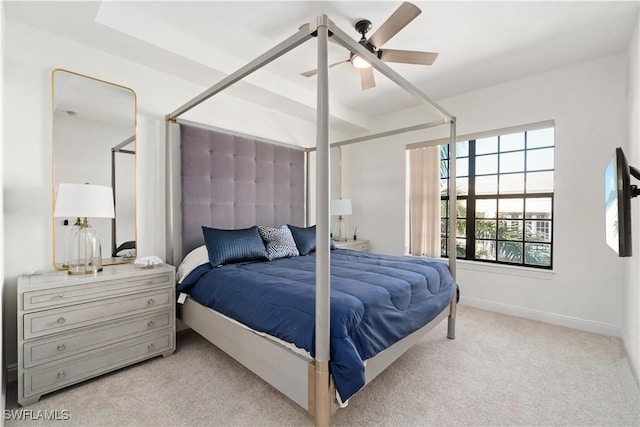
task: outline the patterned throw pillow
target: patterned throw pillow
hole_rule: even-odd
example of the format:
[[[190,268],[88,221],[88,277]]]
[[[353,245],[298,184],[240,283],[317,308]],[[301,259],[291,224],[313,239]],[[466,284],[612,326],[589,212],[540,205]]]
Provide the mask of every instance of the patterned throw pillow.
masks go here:
[[[266,227],[262,226],[258,226],[260,234],[265,244],[268,256],[270,260],[287,257],[298,256],[299,252],[290,230],[286,225],[279,228]]]

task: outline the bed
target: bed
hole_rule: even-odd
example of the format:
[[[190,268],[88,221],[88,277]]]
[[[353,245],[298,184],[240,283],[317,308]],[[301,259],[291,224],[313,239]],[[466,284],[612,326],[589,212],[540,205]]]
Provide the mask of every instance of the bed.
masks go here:
[[[449,125],[451,141],[455,142],[455,118],[353,40],[323,15],[298,29],[297,33],[166,116],[167,164],[167,262],[182,266],[186,259],[208,242],[206,228],[220,232],[253,229],[257,224],[267,227],[312,230],[314,250],[280,259],[244,260],[216,263],[216,254],[206,245],[209,262],[200,264],[183,278],[179,290],[191,295],[177,308],[182,321],[308,411],[319,425],[328,425],[337,406],[374,378],[444,318],[449,318],[448,338],[455,337],[455,257],[446,264],[437,260],[356,253],[348,250],[332,250],[329,235],[329,146],[352,143],[439,125]],[[318,38],[318,93],[316,159],[316,225],[310,228],[306,218],[309,192],[304,185],[310,149],[303,150],[235,133],[226,133],[205,125],[195,125],[177,119],[180,115],[239,81],[245,76],[313,37]],[[390,132],[329,144],[327,70],[327,43],[330,33],[336,42],[368,58],[374,68],[435,109],[442,119]],[[246,304],[237,299],[238,283],[259,293],[248,299],[285,300],[293,288],[298,294],[292,305],[303,309],[286,317],[280,312],[259,316],[273,321],[262,325],[237,308]],[[391,310],[377,314],[362,315],[362,300]],[[337,354],[333,341],[336,335],[357,351]],[[282,328],[282,324],[307,325],[299,335]],[[451,207],[455,213],[455,179],[450,181]],[[370,340],[356,343],[361,333],[357,326],[367,330]],[[417,315],[404,324],[396,322],[409,311]],[[366,272],[354,273],[353,265],[364,265]],[[455,253],[455,240],[448,241],[450,253]],[[257,286],[245,277],[259,277]],[[282,278],[299,277],[295,284]],[[451,156],[455,156],[455,144],[450,143]],[[356,280],[354,276],[364,276],[370,280]],[[341,358],[353,359],[346,366]],[[455,162],[449,174],[455,177]],[[394,269],[394,276],[382,272]],[[225,277],[232,281],[221,285]],[[215,300],[227,301],[217,306]]]
[[[329,367],[341,402],[345,402],[365,385],[365,361],[427,324],[448,307],[454,294],[454,282],[445,263],[426,259],[372,254],[337,248],[331,254],[331,350]],[[314,356],[315,289],[315,257],[313,253],[306,256],[285,257],[272,260],[233,263],[213,268],[210,262],[203,264],[190,273],[178,287],[178,291],[186,293],[198,303],[212,309],[253,329],[292,344]]]

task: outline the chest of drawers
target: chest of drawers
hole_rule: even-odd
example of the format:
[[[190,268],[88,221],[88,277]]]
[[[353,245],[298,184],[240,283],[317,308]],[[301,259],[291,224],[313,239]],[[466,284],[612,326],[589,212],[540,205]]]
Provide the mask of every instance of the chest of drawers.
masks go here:
[[[335,246],[340,249],[348,249],[358,251],[369,252],[369,240],[348,240],[346,241],[335,241]]]
[[[18,307],[18,402],[23,406],[35,403],[44,394],[158,355],[169,356],[175,349],[175,270],[173,266],[164,265],[149,269],[141,269],[132,264],[107,267],[97,275],[71,276],[63,272],[24,276],[18,279],[17,295]]]

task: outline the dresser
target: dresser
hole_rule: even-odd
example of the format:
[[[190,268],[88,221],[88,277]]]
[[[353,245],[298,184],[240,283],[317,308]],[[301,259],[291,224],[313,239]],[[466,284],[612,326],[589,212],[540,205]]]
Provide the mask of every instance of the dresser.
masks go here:
[[[37,402],[42,395],[122,367],[160,355],[169,356],[175,351],[175,270],[173,266],[163,265],[143,269],[131,264],[106,266],[103,271],[94,275],[73,276],[63,272],[45,273],[19,277],[17,286],[18,364],[18,401],[23,407]]]
[[[347,249],[366,252],[369,251],[369,240],[348,240],[346,241],[334,241],[336,248],[343,249]]]

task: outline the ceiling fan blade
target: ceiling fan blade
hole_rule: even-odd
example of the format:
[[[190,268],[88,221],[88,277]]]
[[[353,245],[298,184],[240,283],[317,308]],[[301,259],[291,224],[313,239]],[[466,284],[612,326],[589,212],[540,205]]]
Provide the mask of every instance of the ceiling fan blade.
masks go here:
[[[360,71],[362,90],[368,90],[366,89],[372,88],[376,86],[373,72],[373,68],[369,67],[365,67],[367,68],[361,68]]]
[[[301,76],[310,77],[314,75],[317,74],[317,69],[313,69],[299,74],[303,75]],[[349,60],[342,60],[340,61],[329,65],[329,68],[342,64],[342,63],[349,62]]]
[[[438,56],[438,52],[426,52],[402,50],[388,49],[384,49],[379,51],[381,61],[390,62],[424,65],[432,65]]]
[[[367,41],[378,49],[421,13],[421,10],[416,6],[408,2],[404,2],[400,6],[377,30]]]
[[[300,74],[305,77],[310,77],[316,74],[317,74],[317,69],[312,69],[314,70],[311,70],[301,73]]]

